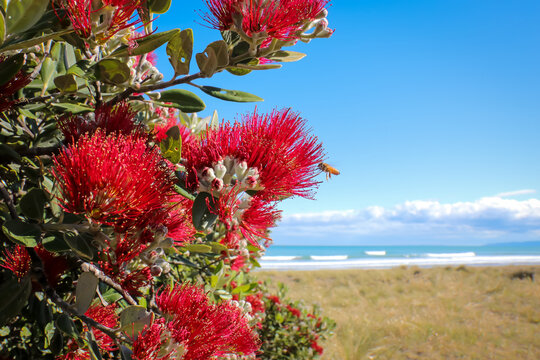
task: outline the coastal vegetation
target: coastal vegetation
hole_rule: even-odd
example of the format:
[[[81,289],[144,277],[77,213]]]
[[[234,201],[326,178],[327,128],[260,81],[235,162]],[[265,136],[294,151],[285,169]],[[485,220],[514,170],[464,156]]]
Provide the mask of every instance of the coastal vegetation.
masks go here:
[[[337,324],[335,335],[327,341],[322,359],[331,360],[392,359],[540,359],[540,353],[540,266],[472,267],[461,266],[428,268],[407,267],[379,270],[346,270],[255,272],[258,279],[284,283],[288,286],[290,298],[321,306],[323,314],[334,319]]]

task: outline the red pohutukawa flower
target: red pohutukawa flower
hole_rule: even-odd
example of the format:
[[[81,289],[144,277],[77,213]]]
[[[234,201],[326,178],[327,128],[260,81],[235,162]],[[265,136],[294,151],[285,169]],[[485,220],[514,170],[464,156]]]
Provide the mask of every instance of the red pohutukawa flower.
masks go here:
[[[5,249],[2,255],[4,257],[0,259],[0,266],[5,268],[11,270],[15,276],[19,279],[23,278],[27,275],[30,270],[31,264],[31,259],[29,254],[25,247],[21,245],[15,245],[11,251]]]
[[[67,147],[54,157],[54,167],[52,171],[59,185],[61,196],[61,205],[66,211],[77,214],[84,214],[90,220],[97,223],[113,226],[117,232],[124,232],[133,229],[143,229],[148,226],[158,226],[166,220],[167,212],[162,210],[171,206],[170,201],[175,194],[174,189],[175,178],[173,172],[164,162],[157,148],[148,148],[144,140],[139,137],[113,134],[108,136],[99,130],[93,135],[84,135],[78,142]]]
[[[107,306],[97,305],[92,306],[86,311],[85,315],[91,318],[101,324],[107,327],[112,328],[118,327],[119,317],[115,312],[116,306],[115,302]],[[117,349],[117,347],[113,339],[98,329],[93,330],[96,341],[99,345],[100,349],[107,351],[113,351]]]
[[[133,19],[135,11],[147,0],[103,0],[103,6],[98,2],[90,0],[54,0],[52,4],[59,3],[60,8],[64,9],[77,35],[83,38],[88,38],[92,35],[93,31],[99,32],[98,37],[98,41],[103,41],[108,39],[120,31],[140,23],[141,19]]]
[[[317,19],[324,21],[324,29],[332,34],[330,30],[326,30],[326,13],[325,6],[330,1],[324,0],[205,0],[210,13],[204,16],[205,20],[214,28],[221,30],[232,30],[238,32],[243,32],[248,36],[254,38],[256,37],[264,43],[269,43],[267,37],[286,41],[298,39],[302,31],[312,22]]]
[[[105,104],[97,108],[94,113],[83,115],[76,115],[64,116],[58,120],[58,127],[62,132],[67,142],[75,142],[83,135],[87,133],[92,134],[99,128],[107,135],[114,133],[118,133],[127,135],[131,134],[141,136],[145,134],[143,127],[135,122],[135,113],[127,102],[120,102],[114,106]]]
[[[257,196],[252,197],[247,195],[242,196],[234,187],[229,190],[224,190],[218,199],[216,204],[219,220],[224,224],[227,231],[232,232],[239,231],[253,246],[258,246],[258,238],[267,238],[267,230],[275,225],[276,220],[280,217],[280,211],[275,209],[275,202],[269,202],[264,200]],[[238,244],[233,243],[236,237],[225,237],[225,244],[230,247],[234,247]]]
[[[8,109],[18,101],[12,99],[13,94],[24,87],[32,81],[30,74],[26,74],[23,70],[20,70],[15,76],[5,83],[0,86],[0,113]],[[4,62],[8,59],[3,56],[0,56],[0,68],[3,68],[5,66]]]
[[[158,321],[144,331],[136,340],[133,347],[134,358],[141,360],[168,359],[164,354],[168,354],[173,348],[176,352],[172,357],[187,360],[205,360],[229,354],[251,355],[259,348],[259,341],[256,334],[252,331],[245,316],[239,308],[228,302],[216,305],[211,303],[201,287],[190,285],[180,285],[160,293],[156,300],[157,305],[169,321]]]
[[[224,123],[217,129],[208,129],[204,138],[199,141],[188,142],[183,148],[183,156],[186,160],[186,168],[188,172],[187,185],[193,190],[210,192],[218,196],[220,191],[226,186],[236,186],[238,190],[255,190],[258,197],[269,200],[276,200],[294,195],[311,198],[313,188],[317,183],[314,179],[319,172],[318,165],[323,159],[323,149],[317,138],[308,134],[305,120],[289,109],[273,111],[269,114],[260,115],[256,112],[244,116],[241,123],[230,124]]]
[[[116,304],[111,304],[106,306],[98,305],[91,306],[86,312],[85,315],[91,318],[100,324],[111,328],[115,328],[118,326],[119,316],[115,313]],[[55,358],[58,360],[89,360],[92,359],[88,350],[80,347],[79,343],[71,339],[67,342],[68,352],[62,356]],[[100,349],[109,352],[117,350],[117,347],[113,339],[98,329],[93,329],[95,339]],[[87,331],[86,325],[83,330]]]

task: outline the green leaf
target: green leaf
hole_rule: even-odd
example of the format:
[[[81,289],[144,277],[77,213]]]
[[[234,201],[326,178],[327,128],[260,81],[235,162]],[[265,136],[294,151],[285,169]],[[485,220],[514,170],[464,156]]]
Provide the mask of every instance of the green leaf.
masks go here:
[[[91,360],[102,360],[101,350],[95,340],[95,338],[92,331],[91,330],[87,332],[87,334],[86,339],[88,344],[88,348]]]
[[[192,113],[201,111],[205,109],[206,105],[198,96],[191,92],[183,89],[172,89],[170,90],[166,90],[161,92],[160,102],[168,102],[172,103],[172,106],[179,109],[184,112],[188,113]]]
[[[254,102],[263,101],[263,99],[255,95],[246,92],[234,90],[229,90],[216,87],[208,86],[201,86],[200,89],[204,92],[209,95],[223,100],[237,102]]]
[[[146,308],[139,306],[129,306],[120,312],[120,329],[126,333],[129,337],[133,337],[141,331],[143,330],[144,326],[152,324],[153,318],[153,313],[146,310]]]
[[[72,28],[56,32],[33,37],[29,39],[25,39],[25,38],[9,42],[6,46],[1,48],[2,51],[14,50],[27,49],[33,46],[38,45],[52,39],[59,38],[63,35],[73,32]]]
[[[78,256],[87,260],[91,260],[94,258],[95,250],[88,243],[87,239],[81,235],[75,232],[69,232],[64,233],[64,239],[67,244]]]
[[[218,63],[217,56],[214,49],[207,47],[204,53],[197,53],[195,57],[196,61],[201,73],[206,77],[211,77],[217,70]]]
[[[76,339],[80,336],[78,331],[73,321],[70,316],[64,313],[61,313],[55,321],[57,328],[70,337]]]
[[[27,247],[33,247],[37,246],[41,233],[40,229],[37,225],[23,222],[17,219],[14,219],[5,221],[2,227],[3,232],[8,238],[16,243],[21,244]]]
[[[14,150],[8,145],[3,143],[0,143],[0,155],[3,157],[7,157],[17,162],[21,160],[21,156]]]
[[[23,214],[27,217],[33,219],[40,220],[43,218],[44,208],[47,201],[47,197],[43,190],[38,188],[31,188],[21,199],[19,205]]]
[[[48,235],[43,239],[42,243],[44,248],[48,251],[57,253],[58,252],[67,251],[71,249],[64,239],[64,237],[60,234],[51,234],[53,235]]]
[[[160,143],[160,149],[164,158],[168,160],[174,164],[177,164],[181,160],[182,138],[181,140],[180,131],[178,126],[173,126],[166,132],[167,138],[163,139]]]
[[[95,275],[89,272],[83,272],[79,277],[77,282],[76,291],[76,301],[75,306],[79,314],[84,314],[89,308],[96,293],[97,288],[99,280]]]
[[[43,89],[47,90],[51,81],[56,74],[56,61],[50,57],[47,57],[43,62],[43,64],[40,72],[41,76],[42,84],[43,82],[42,89]]]
[[[210,48],[214,50],[214,54],[216,55],[217,65],[219,67],[223,67],[228,65],[229,63],[229,56],[228,47],[225,41],[221,40],[210,43],[207,47],[207,49]]]
[[[210,194],[205,192],[199,193],[194,201],[192,209],[192,221],[194,226],[196,230],[200,231],[204,230],[210,226],[214,224],[218,217],[216,208],[217,204],[217,199],[213,198]],[[208,209],[209,205],[212,209]]]
[[[228,247],[220,243],[216,242],[210,242],[209,245],[211,245],[213,253],[220,254],[224,251],[228,251]]]
[[[126,64],[126,63],[116,59],[104,59],[97,63],[96,68],[96,74],[97,78],[105,82],[106,82],[118,85],[126,83],[131,77],[130,68]]]
[[[63,103],[51,103],[52,106],[61,108],[71,113],[76,114],[93,111],[94,109],[91,107],[80,104],[70,103],[65,102]]]
[[[73,93],[77,91],[78,87],[77,83],[73,74],[65,74],[67,75],[62,75],[55,78],[54,81],[55,84],[58,89],[65,93]]]
[[[130,349],[123,345],[121,345],[120,348],[120,352],[121,360],[133,360],[132,356],[133,352]]]
[[[253,284],[245,284],[240,286],[239,286],[232,290],[231,293],[232,294],[239,294],[244,292],[248,292],[251,289],[252,285]]]
[[[162,14],[168,11],[171,5],[171,0],[149,0],[148,3],[149,10],[153,13],[160,14]]]
[[[187,244],[183,247],[192,253],[208,253],[212,252],[212,247],[208,245],[200,244]]]
[[[259,262],[255,258],[251,257],[250,256],[249,260],[252,265],[257,268],[260,268],[261,266]]]
[[[226,70],[230,73],[237,76],[243,76],[248,74],[253,70],[247,69],[236,67],[227,67]]]
[[[231,300],[233,298],[231,294],[230,294],[225,290],[221,289],[216,291],[213,293],[221,298],[221,299],[226,300]]]
[[[3,62],[0,68],[0,86],[7,83],[21,70],[25,60],[25,54],[20,53],[10,57]]]
[[[67,69],[67,74],[72,74],[84,79],[91,81],[96,80],[94,65],[91,61],[87,60],[81,60],[76,62],[76,63]]]
[[[188,192],[188,191],[177,185],[175,185],[174,188],[175,192],[176,192],[181,195],[188,199],[193,200],[195,199],[195,196]]]
[[[193,33],[192,29],[185,29],[173,36],[167,45],[166,52],[169,57],[169,60],[175,72],[175,75],[181,75],[188,74],[193,50]]]
[[[49,350],[55,355],[59,355],[63,348],[64,343],[63,342],[63,336],[61,332],[57,329],[55,329],[54,334],[50,340],[49,343]]]
[[[2,12],[0,12],[0,46],[4,42],[6,34],[6,25],[4,16]]]
[[[25,276],[21,281],[14,277],[4,280],[0,284],[0,302],[0,326],[7,324],[10,319],[19,314],[19,313],[26,304],[31,291],[31,283],[30,276]]]
[[[145,37],[136,41],[138,45],[134,48],[131,49],[127,46],[122,46],[111,54],[111,56],[116,57],[120,57],[135,56],[145,54],[150,52],[156,49],[167,42],[176,34],[180,32],[180,29],[175,29],[164,32],[151,34]]]
[[[306,56],[306,54],[298,52],[290,51],[279,50],[279,51],[272,53],[269,59],[281,62],[294,62],[300,60]]]
[[[45,12],[49,4],[49,1],[41,0],[10,0],[7,9],[7,14],[6,18],[7,22],[7,30],[8,34],[22,32],[29,29],[41,19]]]
[[[108,288],[107,291],[106,291],[101,294],[103,299],[108,303],[113,303],[122,298],[122,295],[112,288]]]

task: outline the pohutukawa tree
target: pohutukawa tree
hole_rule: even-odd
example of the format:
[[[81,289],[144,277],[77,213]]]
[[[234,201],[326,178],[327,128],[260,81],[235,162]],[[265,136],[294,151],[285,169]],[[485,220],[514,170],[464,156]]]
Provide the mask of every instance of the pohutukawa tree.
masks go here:
[[[311,359],[323,353],[319,342],[331,332],[334,323],[299,303],[287,300],[283,288],[275,295],[248,274],[271,243],[270,230],[281,217],[276,204],[295,195],[312,199],[325,152],[317,137],[311,134],[302,116],[289,108],[262,114],[255,110],[231,121],[218,122],[217,113],[206,119],[196,115],[206,108],[202,99],[188,88],[225,101],[248,102],[262,100],[258,96],[241,91],[197,84],[198,79],[222,76],[223,71],[240,76],[256,70],[272,70],[305,55],[288,49],[300,41],[329,37],[326,0],[204,0],[200,14],[206,25],[216,30],[217,39],[193,55],[194,38],[192,28],[156,32],[157,15],[168,11],[172,0],[4,0],[0,2],[0,216],[2,226],[0,260],[0,359],[136,359],[140,360],[269,359]],[[157,70],[153,51],[164,45],[175,76],[168,80]]]

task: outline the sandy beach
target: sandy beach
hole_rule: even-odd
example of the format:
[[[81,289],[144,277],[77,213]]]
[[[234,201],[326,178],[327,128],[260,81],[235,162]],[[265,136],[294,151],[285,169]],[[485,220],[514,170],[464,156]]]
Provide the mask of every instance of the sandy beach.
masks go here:
[[[321,305],[324,314],[337,322],[335,334],[325,345],[323,360],[400,359],[540,359],[540,266],[473,267],[469,266],[447,266],[430,268],[404,267],[390,269],[366,270],[259,271],[253,274],[261,280],[271,279],[274,284],[278,281],[287,284],[290,296],[293,300],[302,300],[307,304]]]

